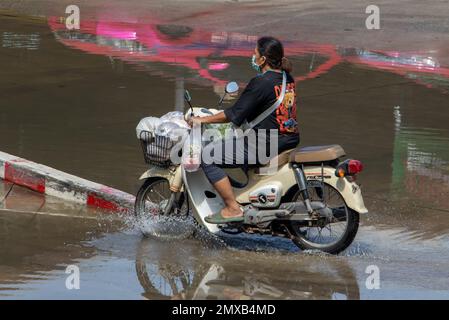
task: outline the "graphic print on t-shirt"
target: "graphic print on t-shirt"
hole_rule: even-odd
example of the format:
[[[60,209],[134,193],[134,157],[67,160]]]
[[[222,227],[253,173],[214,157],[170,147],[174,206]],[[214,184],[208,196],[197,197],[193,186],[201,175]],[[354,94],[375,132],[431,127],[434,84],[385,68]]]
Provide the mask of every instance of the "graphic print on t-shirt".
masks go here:
[[[292,133],[298,133],[298,129],[296,113],[296,98],[295,83],[286,83],[286,90],[285,95],[283,101],[280,106],[276,110],[276,120],[279,125],[281,134]],[[282,86],[277,84],[274,88],[275,90],[276,98],[278,98],[281,92]]]

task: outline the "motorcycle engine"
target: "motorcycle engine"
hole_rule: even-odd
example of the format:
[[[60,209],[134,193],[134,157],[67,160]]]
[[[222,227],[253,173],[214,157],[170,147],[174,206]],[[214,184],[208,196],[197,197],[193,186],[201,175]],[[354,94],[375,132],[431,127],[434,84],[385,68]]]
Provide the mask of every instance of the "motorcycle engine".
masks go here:
[[[254,190],[249,193],[249,199],[251,203],[254,207],[265,208],[275,208],[279,206],[281,200],[282,194],[282,186],[279,184],[270,184]]]

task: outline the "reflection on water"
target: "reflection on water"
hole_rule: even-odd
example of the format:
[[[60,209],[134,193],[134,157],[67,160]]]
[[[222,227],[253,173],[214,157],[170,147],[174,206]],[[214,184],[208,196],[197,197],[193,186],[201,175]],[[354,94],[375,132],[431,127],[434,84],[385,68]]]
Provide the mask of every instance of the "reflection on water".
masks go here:
[[[81,259],[88,259],[95,255],[96,250],[86,242],[107,229],[97,221],[80,219],[62,218],[34,215],[13,212],[11,213],[2,212],[0,216],[0,295],[7,293],[11,295],[15,290],[28,289],[32,283],[39,281],[45,281],[62,276],[67,265],[76,263]]]
[[[364,49],[352,49],[340,48],[339,52],[350,62],[361,66],[374,68],[398,74],[417,83],[424,84],[428,87],[441,87],[446,93],[448,88],[449,70],[448,66],[441,66],[437,59],[432,56],[437,52],[428,51],[416,52],[388,52],[372,51]]]
[[[404,120],[399,105],[394,110],[395,120],[395,132],[394,149],[392,189],[394,197],[399,198],[405,196],[410,199],[428,206],[449,209],[449,200],[447,196],[449,193],[449,131],[444,129],[411,127],[401,124]]]
[[[181,67],[184,78],[206,84],[222,85],[231,80],[235,80],[245,84],[252,75],[248,60],[253,52],[257,37],[236,33],[219,32],[213,33],[201,30],[195,30],[186,26],[141,23],[127,23],[111,21],[83,21],[79,31],[67,31],[63,22],[56,18],[50,18],[48,22],[57,39],[69,47],[93,54],[104,55],[121,59],[130,63],[138,65],[138,70],[145,70],[152,73],[160,71],[162,76],[173,76],[173,72]],[[293,42],[286,44],[286,54],[294,60],[309,54],[318,54],[322,58],[313,56],[309,57],[310,62],[307,68],[296,73],[296,80],[299,81],[315,77],[326,72],[340,60],[335,48],[331,46],[316,46]],[[161,63],[172,68],[161,68]]]
[[[5,48],[21,49],[22,48],[29,50],[38,50],[40,42],[40,37],[39,33],[23,34],[19,34],[11,32],[2,32],[2,47]]]
[[[245,77],[241,77],[242,69],[236,70],[238,72],[226,72],[234,64],[224,60],[239,57],[249,58],[258,37],[239,33],[218,32],[209,32],[180,25],[172,25],[141,23],[135,22],[129,23],[105,20],[91,21],[83,21],[79,31],[70,31],[65,28],[64,20],[54,18],[49,18],[48,22],[57,39],[66,45],[93,54],[105,55],[122,59],[131,63],[144,64],[149,63],[153,64],[162,63],[185,67],[187,74],[194,72],[191,76],[200,76],[202,80],[207,80],[217,84],[221,84],[232,79],[246,82],[249,76],[244,72]],[[285,54],[293,61],[297,60],[306,55],[310,55],[306,64],[302,63],[300,72],[295,70],[295,80],[300,81],[315,78],[328,72],[334,66],[345,61],[355,64],[376,69],[397,73],[410,79],[415,79],[418,83],[425,82],[429,86],[433,85],[429,82],[429,78],[438,85],[446,86],[449,75],[449,68],[442,67],[432,55],[436,52],[384,52],[361,49],[341,48],[336,46],[285,41]]]
[[[142,240],[138,247],[136,261],[136,270],[138,279],[144,290],[143,296],[148,299],[219,299],[242,300],[279,299],[359,299],[360,295],[356,277],[354,272],[344,260],[323,259],[319,265],[295,259],[291,262],[287,256],[278,255],[267,257],[262,254],[252,254],[242,255],[237,252],[230,256],[228,252],[220,252],[219,256],[210,252],[205,248],[199,248],[187,243],[181,248],[180,247],[149,240]]]

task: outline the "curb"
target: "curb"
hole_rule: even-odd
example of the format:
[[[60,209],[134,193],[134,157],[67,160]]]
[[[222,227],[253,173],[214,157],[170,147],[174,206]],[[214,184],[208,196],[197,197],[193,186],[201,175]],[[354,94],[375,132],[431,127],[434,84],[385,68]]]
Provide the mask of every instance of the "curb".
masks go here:
[[[75,176],[44,165],[38,164],[31,161],[8,154],[0,151],[0,178],[18,185],[23,186],[35,191],[62,199],[84,204],[113,211],[122,212],[129,212],[134,206],[135,197],[131,194]]]

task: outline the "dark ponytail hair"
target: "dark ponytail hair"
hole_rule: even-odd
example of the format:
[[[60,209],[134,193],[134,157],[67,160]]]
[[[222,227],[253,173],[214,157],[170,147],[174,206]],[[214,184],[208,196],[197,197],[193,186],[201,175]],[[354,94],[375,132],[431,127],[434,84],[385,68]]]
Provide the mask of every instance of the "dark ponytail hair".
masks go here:
[[[292,65],[288,59],[284,55],[284,49],[282,44],[277,38],[271,37],[265,36],[267,37],[262,37],[258,39],[257,44],[257,48],[261,56],[266,56],[266,62],[271,68],[276,69],[282,69],[288,73],[292,73]]]

